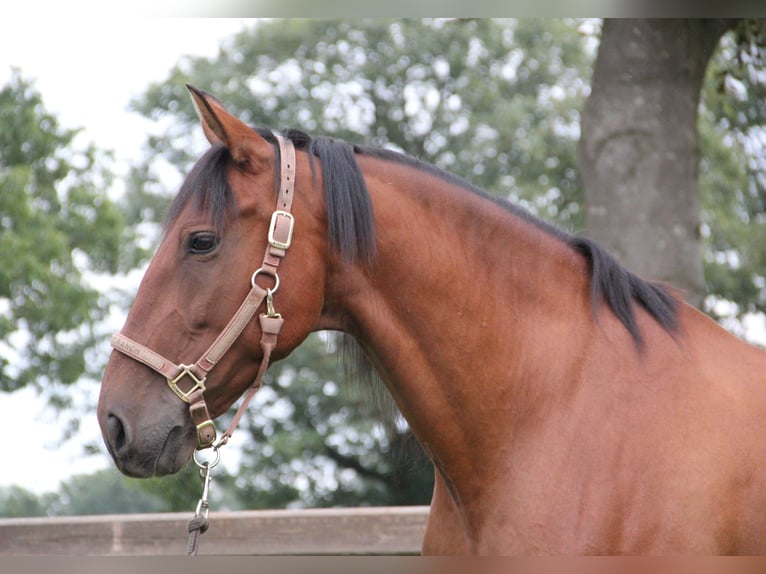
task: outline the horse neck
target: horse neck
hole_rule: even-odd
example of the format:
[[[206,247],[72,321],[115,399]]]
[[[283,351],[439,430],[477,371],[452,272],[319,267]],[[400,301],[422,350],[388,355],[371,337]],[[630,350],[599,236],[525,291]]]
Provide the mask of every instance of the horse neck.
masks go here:
[[[492,457],[493,437],[507,438],[508,432],[486,432],[486,425],[518,425],[534,413],[534,397],[559,392],[555,385],[564,378],[576,357],[579,325],[592,325],[586,263],[567,246],[545,230],[486,199],[425,172],[370,158],[360,158],[375,212],[378,255],[373,267],[363,269],[338,260],[331,266],[327,291],[327,324],[353,334],[388,387],[416,435],[439,466],[471,469],[458,459]],[[573,350],[570,360],[565,350]]]

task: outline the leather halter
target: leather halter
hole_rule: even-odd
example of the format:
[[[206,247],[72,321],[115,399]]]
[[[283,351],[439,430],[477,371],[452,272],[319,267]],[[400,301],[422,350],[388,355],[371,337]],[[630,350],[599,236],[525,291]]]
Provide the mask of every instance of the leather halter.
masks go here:
[[[196,362],[190,365],[175,363],[152,350],[120,333],[112,335],[111,345],[114,349],[149,367],[166,378],[168,386],[183,401],[189,403],[190,414],[197,430],[198,450],[215,445],[216,431],[204,398],[205,386],[207,375],[231,347],[249,323],[262,303],[266,300],[267,312],[258,316],[262,334],[260,344],[264,354],[256,377],[230,425],[215,447],[219,447],[227,442],[255,393],[259,389],[284,320],[274,309],[272,297],[279,287],[278,267],[291,243],[295,217],[290,212],[294,194],[294,185],[296,165],[295,150],[291,141],[280,136],[276,136],[280,151],[281,180],[276,209],[272,215],[268,235],[268,242],[262,265],[251,275],[251,288],[244,301],[224,329]],[[275,286],[270,289],[261,288],[255,281],[260,274],[271,276]],[[187,378],[194,384],[186,391],[182,390],[178,383]]]

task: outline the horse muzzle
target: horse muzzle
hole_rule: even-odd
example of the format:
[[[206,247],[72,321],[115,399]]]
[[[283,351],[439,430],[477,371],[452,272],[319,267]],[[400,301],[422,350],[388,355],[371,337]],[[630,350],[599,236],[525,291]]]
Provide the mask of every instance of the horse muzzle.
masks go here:
[[[194,429],[185,424],[176,424],[166,421],[158,421],[153,424],[144,424],[139,430],[138,425],[129,423],[128,418],[113,411],[99,412],[99,420],[105,444],[117,467],[124,474],[132,477],[143,478],[172,474],[181,470],[192,456],[196,443]]]

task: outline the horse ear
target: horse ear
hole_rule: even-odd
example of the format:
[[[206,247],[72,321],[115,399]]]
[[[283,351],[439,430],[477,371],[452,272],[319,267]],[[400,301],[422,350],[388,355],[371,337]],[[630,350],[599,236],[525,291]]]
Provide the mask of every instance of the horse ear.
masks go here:
[[[221,102],[214,96],[189,84],[186,84],[202,126],[204,134],[211,144],[222,144],[229,149],[234,160],[240,165],[257,164],[270,156],[271,149],[268,143],[253,130],[226,110]]]

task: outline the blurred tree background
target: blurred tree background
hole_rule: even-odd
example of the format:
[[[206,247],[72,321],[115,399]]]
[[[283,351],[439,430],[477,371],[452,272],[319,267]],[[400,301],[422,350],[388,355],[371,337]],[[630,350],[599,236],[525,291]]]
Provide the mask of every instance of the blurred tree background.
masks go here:
[[[183,58],[163,82],[149,86],[134,103],[135,111],[156,122],[158,129],[147,138],[145,155],[132,166],[125,195],[116,206],[94,191],[109,181],[104,167],[103,183],[85,180],[59,208],[103,225],[103,239],[80,246],[62,214],[45,211],[59,228],[62,255],[76,254],[66,270],[85,260],[88,268],[111,272],[125,271],[146,260],[147,250],[119,251],[116,242],[128,232],[141,222],[141,246],[158,241],[163,213],[175,191],[166,184],[169,172],[184,175],[205,146],[184,83],[189,82],[214,94],[248,123],[277,129],[292,128],[400,150],[431,162],[574,232],[585,232],[585,197],[578,162],[581,111],[586,100],[600,36],[600,22],[591,20],[321,20],[264,21],[224,42],[216,58]],[[385,400],[372,400],[364,383],[350,381],[338,362],[334,335],[314,334],[286,360],[275,364],[235,436],[241,448],[236,470],[215,475],[213,508],[250,508],[429,503],[433,470],[404,423]],[[742,333],[740,319],[750,313],[766,311],[766,192],[763,36],[761,22],[740,21],[721,40],[706,73],[698,115],[700,215],[706,290],[705,310]],[[0,490],[0,515],[192,510],[200,491],[193,467],[174,477],[135,482],[110,471],[71,479],[60,491],[39,498],[20,488]],[[71,382],[86,372],[81,358],[99,334],[80,339],[81,325],[96,325],[94,298],[101,297],[76,275],[85,297],[61,325],[40,325],[39,335],[80,347],[70,350],[76,367],[66,376],[47,366],[67,364],[53,354],[40,367],[58,384]],[[20,220],[4,191],[0,199],[1,230]],[[44,115],[39,95],[19,78],[5,91],[33,93],[32,110]],[[83,169],[60,166],[67,182],[92,176],[100,161]],[[4,389],[17,388],[36,378],[3,369]],[[4,149],[0,146],[0,184],[14,176]],[[17,183],[18,201],[31,201],[36,189]],[[4,341],[23,316],[20,311],[4,322]],[[50,273],[51,256],[41,249],[37,266]],[[0,104],[0,145],[9,118]],[[20,139],[33,141],[34,125],[28,125]],[[28,288],[30,272],[22,270],[18,284]],[[8,306],[24,299],[1,293]],[[15,352],[34,357],[24,346]]]
[[[109,185],[111,174],[105,166],[106,158],[92,146],[82,150],[71,147],[76,131],[61,128],[56,118],[45,111],[40,93],[15,70],[8,83],[0,91],[0,236],[3,248],[0,252],[0,344],[5,352],[0,357],[0,390],[11,391],[34,383],[39,389],[71,384],[86,372],[85,352],[95,343],[94,327],[103,316],[103,301],[97,289],[89,284],[89,279],[99,273],[115,273],[121,269],[120,245],[125,229],[124,217],[117,205],[104,198],[103,190]],[[66,402],[63,393],[56,398]]]

